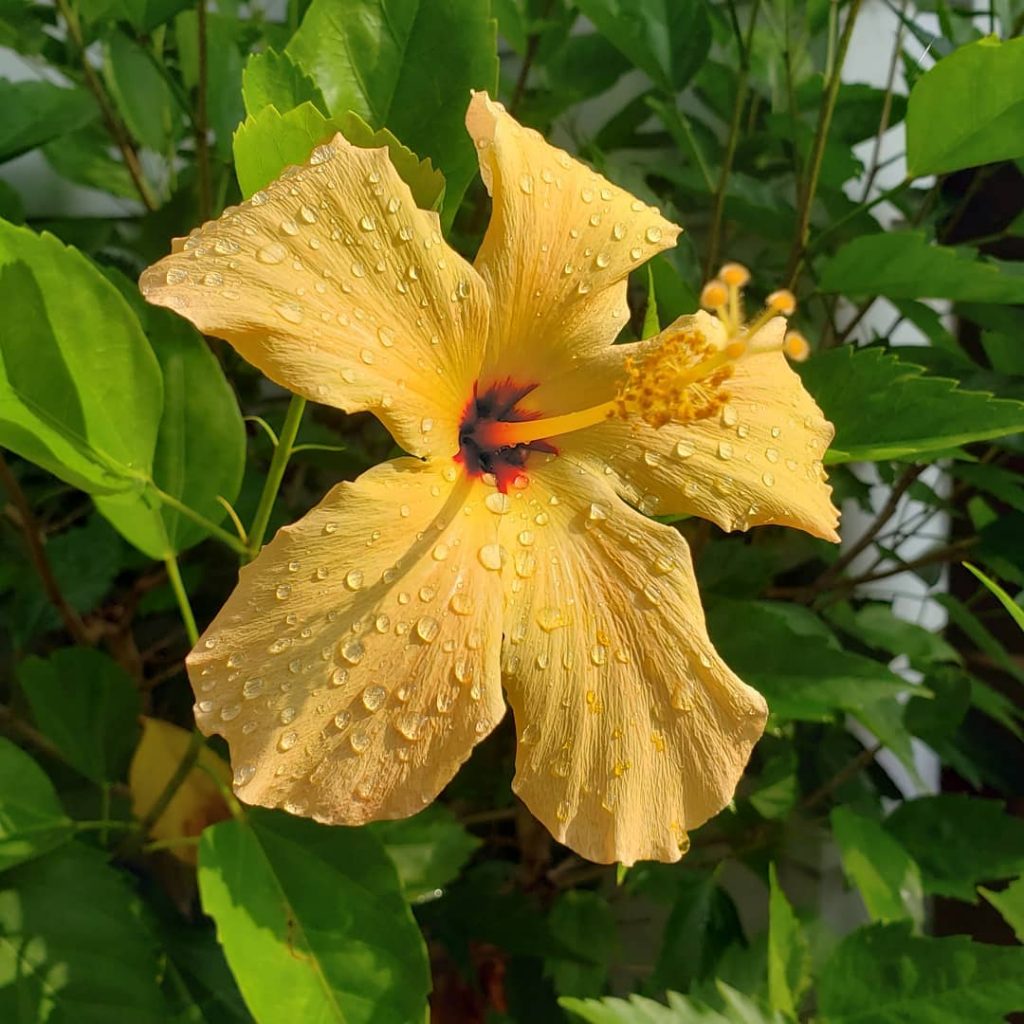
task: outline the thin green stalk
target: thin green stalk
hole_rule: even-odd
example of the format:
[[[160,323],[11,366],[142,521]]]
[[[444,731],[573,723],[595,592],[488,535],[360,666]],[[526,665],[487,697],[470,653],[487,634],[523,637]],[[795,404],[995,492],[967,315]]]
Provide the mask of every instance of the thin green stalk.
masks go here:
[[[198,208],[200,220],[208,220],[212,213],[212,198],[209,144],[208,134],[209,128],[208,105],[208,45],[206,0],[197,0],[197,47],[198,73],[195,126],[198,196]]]
[[[246,554],[246,547],[237,537],[222,528],[204,516],[150,482],[149,486],[155,495],[160,501],[199,525],[208,532],[240,555]]]
[[[169,555],[164,559],[169,581],[177,601],[190,643],[193,647],[197,643],[199,636],[195,618],[180,573],[177,561],[174,555]]]
[[[714,193],[712,214],[705,266],[705,279],[711,279],[718,259],[726,191],[738,142],[743,114],[747,101],[749,73],[749,56],[759,11],[759,0],[753,0],[746,39],[741,34],[733,3],[729,4],[740,54],[740,68],[737,76],[735,97],[727,142],[717,185]]]
[[[306,402],[301,396],[293,395],[287,411],[277,445],[275,449],[252,524],[248,532],[249,542],[248,550],[243,553],[249,560],[254,559],[261,549],[275,500],[289,460],[300,425]]]
[[[802,266],[809,233],[811,210],[816,192],[832,117],[838,96],[844,62],[862,0],[851,0],[850,6],[827,81],[826,92],[822,105],[806,169],[802,179],[798,208],[797,227],[795,232],[786,275],[789,289],[794,288]]]
[[[662,100],[650,100],[648,105],[660,116],[679,148],[689,153],[697,165],[708,192],[713,193],[715,186],[710,170],[697,138],[694,134],[687,118],[683,116],[677,108],[675,97],[669,96]]]

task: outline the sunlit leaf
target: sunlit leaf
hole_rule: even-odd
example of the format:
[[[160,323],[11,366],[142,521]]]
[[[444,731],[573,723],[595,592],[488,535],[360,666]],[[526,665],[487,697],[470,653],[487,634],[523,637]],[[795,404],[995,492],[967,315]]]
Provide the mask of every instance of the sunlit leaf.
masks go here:
[[[810,983],[810,955],[807,939],[785,894],[779,885],[775,865],[771,864],[769,871],[770,892],[769,901],[768,967],[769,1007],[795,1018],[804,991]]]

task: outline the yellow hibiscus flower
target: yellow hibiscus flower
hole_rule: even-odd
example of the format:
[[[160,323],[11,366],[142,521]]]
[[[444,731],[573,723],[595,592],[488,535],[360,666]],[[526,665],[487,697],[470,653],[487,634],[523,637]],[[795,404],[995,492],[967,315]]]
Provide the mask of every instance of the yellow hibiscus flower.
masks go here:
[[[727,668],[708,639],[686,542],[642,513],[691,513],[730,529],[779,522],[834,540],[837,518],[819,461],[833,432],[783,356],[784,320],[763,316],[752,331],[739,327],[737,273],[705,296],[721,313],[684,318],[647,343],[612,345],[627,319],[626,275],[677,240],[678,226],[518,123],[484,94],[474,94],[467,117],[494,213],[473,266],[444,243],[436,214],[418,209],[383,149],[356,149],[339,135],[269,187],[196,231],[141,277],[144,295],[226,341],[281,386],[347,411],[371,410],[408,454],[335,487],[318,506],[267,544],[188,659],[199,726],[230,743],[235,789],[242,800],[344,825],[410,815],[432,801],[505,712],[504,689],[513,708],[519,738],[514,789],[557,839],[595,861],[677,860],[688,848],[687,833],[727,804],[766,720],[766,702]]]

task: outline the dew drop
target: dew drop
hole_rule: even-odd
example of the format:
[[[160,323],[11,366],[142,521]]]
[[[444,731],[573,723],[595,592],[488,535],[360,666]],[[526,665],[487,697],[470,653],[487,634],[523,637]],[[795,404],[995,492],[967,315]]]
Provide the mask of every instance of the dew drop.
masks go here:
[[[459,615],[466,616],[472,613],[474,605],[470,596],[462,592],[457,592],[450,598],[450,606],[453,612]]]
[[[420,735],[423,727],[427,721],[427,717],[415,712],[404,712],[398,716],[394,721],[394,725],[397,731],[405,738],[409,740],[416,740]]]
[[[765,472],[762,476],[762,481],[764,485],[770,487],[774,485],[775,479],[773,474],[769,472]]]
[[[289,706],[282,709],[279,715],[279,720],[282,725],[288,725],[295,719],[297,712],[295,708]]]
[[[354,569],[348,572],[345,577],[345,583],[348,588],[353,591],[359,590],[364,585],[364,575],[362,571]]]
[[[486,569],[493,571],[497,571],[501,569],[504,562],[504,549],[498,544],[487,544],[480,547],[478,551],[478,558],[482,566]]]
[[[262,678],[258,677],[254,677],[245,681],[242,689],[243,697],[248,700],[254,699],[260,695],[264,689],[264,682]]]
[[[287,255],[288,250],[282,243],[276,242],[272,242],[260,248],[257,252],[257,260],[265,264],[272,265],[281,263]]]
[[[499,515],[505,514],[509,511],[511,503],[508,494],[496,490],[488,494],[484,501],[485,506],[492,512]]]
[[[370,738],[367,733],[361,730],[357,730],[350,734],[349,739],[350,745],[355,753],[360,754],[364,753],[370,746]]]
[[[370,685],[363,690],[362,697],[362,703],[367,710],[373,712],[379,709],[383,706],[387,696],[387,692],[383,686],[377,685]]]
[[[294,747],[298,738],[296,731],[288,731],[281,736],[277,744],[279,751],[286,752]]]
[[[612,235],[615,240],[623,240],[626,230],[624,223],[618,222],[613,226]]]
[[[291,594],[292,588],[290,584],[281,584],[276,587],[275,594],[278,600],[284,600]]]
[[[362,230],[368,232],[374,231],[376,227],[375,219],[371,216],[365,215],[359,220],[359,225]]]
[[[434,618],[430,616],[422,616],[417,620],[415,629],[417,634],[424,643],[432,643],[437,637],[440,627],[439,622]]]
[[[256,770],[254,766],[250,764],[246,764],[239,767],[235,772],[233,778],[233,785],[237,788],[243,787],[254,778]]]
[[[590,654],[590,658],[593,664],[600,666],[605,665],[607,658],[607,652],[605,647],[600,644],[596,644],[591,647]]]
[[[719,443],[717,451],[718,457],[724,461],[728,461],[733,457],[734,451],[733,447],[729,442],[721,441]]]
[[[365,654],[365,648],[363,643],[357,639],[352,639],[347,641],[341,646],[340,653],[343,659],[353,665],[357,664],[361,661]]]
[[[347,682],[349,673],[347,669],[343,668],[337,668],[331,673],[330,680],[331,685],[336,686],[342,686]]]
[[[451,551],[447,544],[436,544],[431,554],[435,562],[442,562],[447,558]]]
[[[220,716],[223,721],[228,722],[238,717],[241,711],[241,705],[236,704],[223,707],[220,713]]]
[[[520,189],[523,193],[528,195],[533,193],[534,187],[534,180],[532,176],[528,174],[523,174],[519,180],[519,185]]]
[[[351,721],[352,716],[350,712],[346,710],[342,710],[335,715],[333,720],[336,727],[340,730],[347,728]]]

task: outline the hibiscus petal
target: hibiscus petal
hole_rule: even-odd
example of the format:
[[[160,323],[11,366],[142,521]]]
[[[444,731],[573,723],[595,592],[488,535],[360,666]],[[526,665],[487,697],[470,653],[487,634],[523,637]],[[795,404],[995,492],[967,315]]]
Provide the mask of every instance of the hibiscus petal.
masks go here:
[[[243,569],[238,587],[187,660],[197,702],[196,721],[205,733],[221,733],[230,745],[236,793],[247,803],[279,807],[327,822],[348,824],[413,814],[434,798],[505,711],[499,680],[501,578],[481,564],[479,549],[495,539],[496,527],[481,516],[464,516],[462,509],[483,486],[462,479],[451,483],[431,465],[405,458],[375,467],[353,483],[342,483],[300,521],[282,529],[251,565]]]
[[[478,374],[488,322],[488,292],[475,271],[441,239],[437,214],[420,210],[383,149],[357,149],[338,134],[329,144],[315,149],[307,166],[292,169],[266,189],[174,244],[174,252],[143,273],[140,285],[148,301],[174,309],[205,333],[223,338],[274,381],[309,398],[347,411],[372,410],[407,451],[419,455],[455,453],[458,421]]]
[[[512,379],[537,383],[537,374],[543,369],[543,382],[525,405],[559,412],[559,379],[572,372],[580,361],[610,344],[627,320],[626,279],[629,272],[659,252],[673,246],[681,229],[622,189],[547,142],[535,131],[522,127],[484,93],[474,93],[467,115],[467,127],[478,149],[482,176],[493,199],[492,217],[475,265],[492,293],[491,333],[485,372],[491,380]]]
[[[604,479],[562,455],[542,466],[529,465],[530,484],[520,493],[528,525],[517,515],[508,516],[508,586],[503,673],[519,734],[515,790],[558,839],[591,860],[629,864],[639,859],[677,860],[688,848],[687,833],[719,811],[729,800],[767,717],[764,699],[736,677],[718,657],[707,635],[687,546],[677,532],[646,519],[623,503]]]
[[[776,351],[748,357],[736,363],[733,375],[724,386],[729,400],[714,417],[685,424],[672,423],[656,429],[641,421],[608,420],[560,439],[564,450],[586,460],[595,467],[610,468],[621,494],[646,512],[660,514],[693,514],[712,521],[725,530],[744,530],[754,525],[779,524],[795,527],[828,540],[837,541],[838,510],[834,507],[822,464],[823,455],[835,432],[782,354]],[[659,342],[660,336],[646,342],[613,347],[609,355],[620,364],[617,371],[606,358],[601,365],[606,382],[623,375],[622,364],[629,355]],[[708,337],[722,331],[718,320],[700,312],[694,318],[682,317],[669,331],[695,321]],[[754,343],[766,345],[781,338],[786,321],[775,318],[758,333]]]

